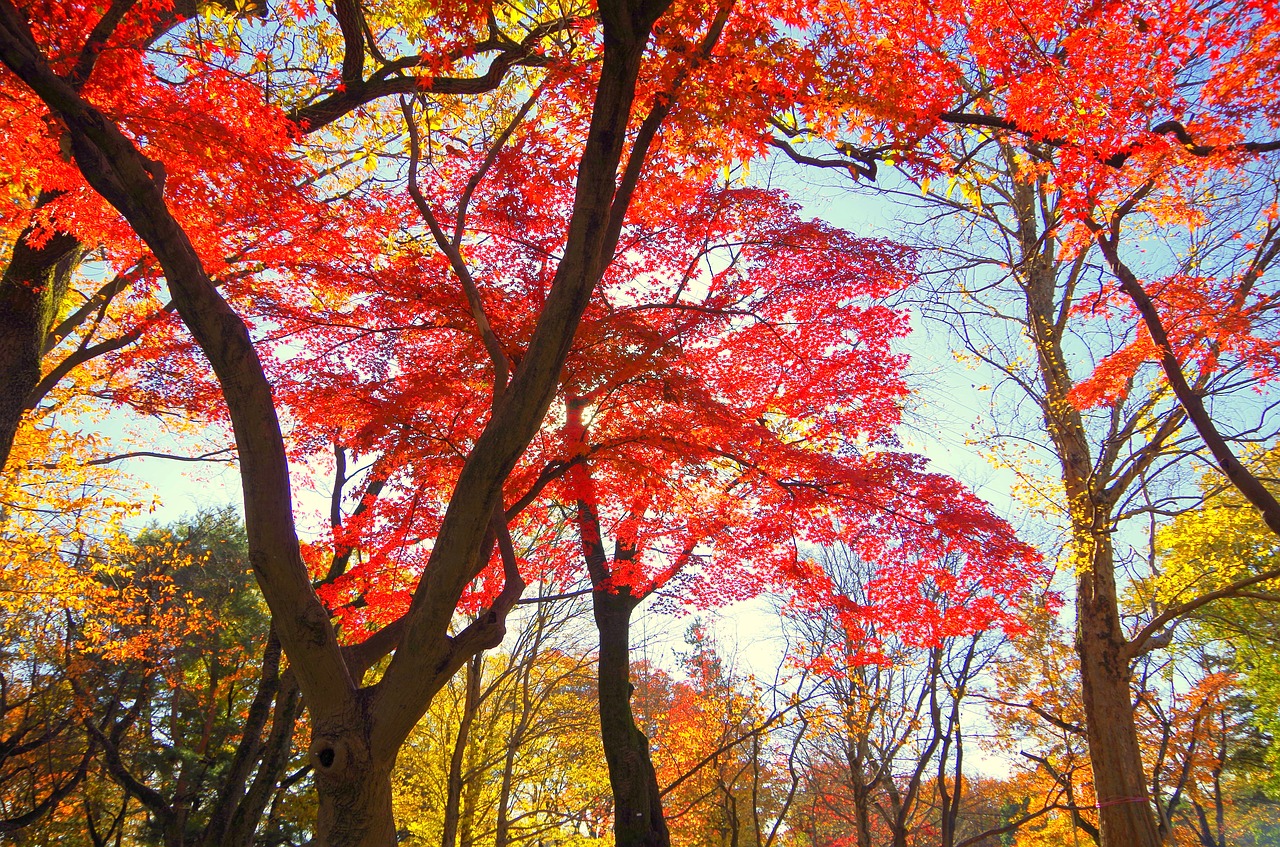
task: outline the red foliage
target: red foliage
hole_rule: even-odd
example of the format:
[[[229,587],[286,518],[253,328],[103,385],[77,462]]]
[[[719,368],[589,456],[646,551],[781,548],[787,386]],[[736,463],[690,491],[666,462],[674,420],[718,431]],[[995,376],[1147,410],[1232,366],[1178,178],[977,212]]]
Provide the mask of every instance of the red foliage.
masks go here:
[[[906,360],[891,347],[906,331],[906,320],[877,299],[911,281],[912,255],[901,247],[805,220],[779,193],[669,177],[647,185],[624,230],[622,246],[575,338],[552,417],[508,482],[506,497],[518,535],[533,539],[521,562],[527,576],[570,580],[582,565],[575,533],[556,530],[582,502],[594,507],[605,540],[635,554],[612,558],[607,589],[643,594],[666,587],[696,608],[748,598],[764,590],[792,591],[800,602],[831,604],[834,592],[802,562],[809,546],[852,538],[861,556],[882,564],[874,608],[848,609],[926,641],[1003,622],[1041,575],[1034,555],[989,508],[953,480],[923,471],[924,460],[894,449]],[[336,543],[359,544],[366,555],[325,593],[354,632],[403,609],[467,447],[483,423],[491,372],[460,290],[440,261],[407,258],[366,293],[348,289],[338,312],[290,312],[290,339],[305,350],[287,363],[296,381],[286,394],[310,430],[372,457],[393,482]],[[524,197],[557,188],[551,167],[517,186],[495,172],[486,190],[510,201],[483,205],[495,211],[472,225],[489,236],[467,255],[496,284],[484,289],[485,307],[510,360],[518,362],[548,282],[545,255],[556,248],[558,220]],[[471,603],[482,604],[502,587],[500,572],[491,569],[479,582]]]
[[[941,46],[954,27],[934,18],[890,49],[878,35],[889,25],[904,31],[905,7],[836,9],[867,40],[838,45],[819,27],[808,45],[799,33],[826,4],[735,7],[713,49],[703,41],[711,9],[684,2],[661,20],[640,78],[635,130],[652,107],[672,110],[623,227],[619,249],[577,332],[551,417],[507,482],[506,499],[529,577],[561,575],[580,567],[576,544],[556,530],[581,500],[595,508],[603,535],[636,554],[612,560],[609,584],[643,594],[680,580],[681,597],[694,605],[722,603],[783,587],[810,602],[832,602],[831,592],[802,565],[806,546],[844,539],[881,567],[874,608],[849,611],[910,629],[923,642],[1002,620],[1038,575],[1034,554],[972,494],[895,447],[906,359],[892,350],[907,322],[878,298],[911,282],[912,256],[901,247],[806,220],[778,192],[722,186],[711,175],[725,162],[764,150],[770,117],[790,105],[801,78],[843,72],[868,99],[912,103],[894,114],[908,134],[919,132],[955,91]],[[269,99],[251,71],[271,50],[217,45],[179,27],[165,60],[150,57],[144,46],[172,9],[159,0],[135,5],[105,45],[82,91],[156,162],[167,201],[215,277],[272,352],[277,396],[289,412],[299,459],[339,446],[369,461],[385,489],[327,539],[337,554],[359,547],[353,566],[322,590],[351,637],[402,612],[423,567],[461,467],[490,412],[494,368],[450,262],[422,242],[417,212],[402,193],[366,187],[322,203],[323,178],[296,151],[305,122],[293,123]],[[485,166],[489,140],[456,142],[445,133],[419,179],[443,220],[455,214],[473,177],[464,253],[507,361],[518,363],[533,331],[564,246],[595,68],[564,45],[549,50],[538,107]],[[21,141],[18,171],[31,189],[59,195],[36,212],[33,202],[6,208],[0,225],[15,233],[33,219],[105,248],[108,264],[127,269],[143,256],[126,226],[66,161],[57,124],[7,71],[0,78],[6,128]],[[114,395],[146,411],[168,404],[214,418],[221,410],[203,365],[159,298],[159,280],[146,273],[126,296],[136,298],[147,341],[118,360],[142,378]],[[101,13],[96,6],[43,0],[24,6],[56,70],[70,72]],[[414,72],[455,72],[486,26],[485,4],[451,5]],[[302,102],[349,89],[319,71],[288,89]],[[497,571],[480,575],[471,604],[481,603],[502,585]],[[1036,70],[1011,57],[1001,74],[1012,82]],[[1062,116],[1045,114],[1031,132],[1056,132]],[[1110,44],[1116,35],[1101,27],[1090,38]],[[892,85],[880,74],[888,60],[896,65]],[[964,598],[964,603],[936,603],[934,593]],[[314,10],[286,7],[305,24]]]

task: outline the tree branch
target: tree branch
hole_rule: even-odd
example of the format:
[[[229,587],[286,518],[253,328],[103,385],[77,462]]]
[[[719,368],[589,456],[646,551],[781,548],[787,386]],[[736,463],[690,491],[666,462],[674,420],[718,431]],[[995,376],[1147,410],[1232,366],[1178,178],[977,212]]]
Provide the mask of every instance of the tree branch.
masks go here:
[[[104,465],[135,458],[154,458],[185,462],[198,462],[213,461],[230,463],[236,460],[234,456],[219,458],[234,451],[235,447],[227,447],[195,456],[187,456],[149,451],[136,451],[90,460],[84,464],[88,466],[95,466]]]
[[[1122,290],[1133,302],[1159,354],[1160,364],[1176,397],[1222,471],[1243,496],[1261,512],[1264,522],[1273,533],[1280,536],[1280,504],[1267,488],[1235,456],[1209,414],[1201,397],[1188,383],[1154,303],[1130,268],[1121,259],[1118,251],[1119,221],[1130,204],[1126,204],[1114,214],[1109,232],[1090,218],[1085,223],[1090,228]]]
[[[1154,618],[1127,643],[1125,650],[1126,657],[1131,660],[1145,654],[1156,645],[1151,643],[1154,636],[1169,623],[1215,600],[1242,596],[1243,590],[1259,583],[1280,578],[1280,566],[1260,573],[1239,579],[1222,588],[1201,595],[1191,600],[1168,607]],[[1268,594],[1262,595],[1255,594],[1254,599],[1270,599],[1276,596]]]
[[[179,313],[213,366],[228,407],[240,455],[251,563],[277,623],[279,633],[314,715],[322,722],[330,716],[355,714],[356,689],[347,672],[325,608],[312,589],[294,526],[288,463],[270,386],[244,321],[223,301],[188,237],[165,205],[160,167],[145,157],[117,126],[52,71],[13,0],[0,0],[0,60],[59,116],[68,128],[74,160],[90,185],[121,212],[158,260]]]
[[[1237,153],[1260,154],[1280,150],[1280,141],[1240,142],[1223,145],[1202,145],[1197,143],[1182,123],[1176,120],[1168,120],[1151,127],[1149,131],[1156,135],[1173,135],[1189,154],[1201,158],[1220,153]],[[1024,128],[1010,118],[987,114],[956,111],[945,111],[938,116],[942,122],[958,126],[983,127],[1008,131],[1033,139],[1036,143],[1052,147],[1077,147],[1082,146],[1061,137],[1044,137],[1040,134]],[[1114,168],[1121,168],[1140,148],[1141,142],[1133,142],[1106,158],[1098,157],[1098,161]]]

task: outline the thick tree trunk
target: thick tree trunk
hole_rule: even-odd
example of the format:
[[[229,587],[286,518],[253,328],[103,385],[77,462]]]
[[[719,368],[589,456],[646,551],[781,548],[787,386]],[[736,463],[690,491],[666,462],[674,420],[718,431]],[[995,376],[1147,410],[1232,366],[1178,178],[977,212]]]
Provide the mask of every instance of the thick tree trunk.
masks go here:
[[[616,847],[670,847],[670,837],[663,815],[659,788],[650,756],[648,740],[635,724],[631,706],[632,686],[629,676],[629,634],[630,616],[638,602],[624,589],[612,594],[606,589],[593,592],[594,612],[600,639],[598,690],[602,738],[614,800],[614,826]]]
[[[1110,536],[1111,511],[1086,484],[1088,463],[1081,428],[1077,438],[1062,439],[1076,444],[1077,449],[1062,452],[1066,489],[1072,501],[1073,551],[1077,574],[1077,620],[1076,647],[1079,658],[1087,743],[1093,773],[1100,825],[1100,847],[1159,847],[1161,841],[1148,794],[1131,699],[1131,675],[1126,649],[1127,643],[1119,617],[1113,548]]]
[[[373,754],[366,728],[368,720],[354,719],[339,727],[330,722],[316,728],[309,751],[315,770],[318,797],[317,844],[327,847],[388,847],[396,842],[392,800],[391,770],[394,762],[378,761]]]
[[[1149,799],[1134,718],[1130,687],[1131,677],[1118,610],[1109,539],[1097,544],[1092,569],[1079,575],[1077,595],[1077,649],[1079,654],[1086,729],[1101,831],[1101,847],[1159,847],[1161,840]]]
[[[1100,847],[1158,847],[1161,841],[1148,794],[1131,699],[1131,675],[1126,649],[1127,643],[1120,620],[1115,575],[1114,551],[1110,535],[1112,518],[1109,504],[1090,484],[1092,468],[1082,425],[1073,409],[1066,418],[1049,424],[1058,441],[1066,490],[1071,501],[1072,545],[1077,577],[1077,619],[1076,648],[1079,655],[1086,734],[1099,813]]]
[[[80,244],[73,236],[57,232],[39,248],[31,247],[27,240],[32,233],[28,227],[14,246],[10,262],[0,279],[0,471],[6,465],[29,397],[40,381],[42,350],[49,330],[60,308],[79,255]]]
[[[189,238],[165,204],[163,170],[49,65],[24,15],[11,0],[0,0],[0,60],[37,94],[66,125],[75,161],[90,185],[122,213],[157,258],[181,317],[210,361],[226,401],[239,452],[250,560],[312,719],[313,737],[309,750],[319,801],[316,843],[325,847],[381,847],[395,843],[390,772],[400,747],[446,680],[476,651],[500,643],[505,617],[523,585],[509,580],[498,607],[454,638],[447,633],[459,598],[481,568],[495,510],[502,508],[502,485],[538,431],[554,397],[578,325],[613,254],[648,151],[674,98],[655,104],[633,137],[630,157],[621,168],[641,60],[652,26],[671,0],[600,0],[604,50],[562,258],[523,357],[461,470],[423,576],[416,589],[393,658],[376,686],[362,690],[351,673],[327,610],[314,591],[294,527],[288,461],[272,391],[246,325],[218,293]],[[622,683],[626,685],[626,616],[622,617]],[[648,765],[647,746],[640,735],[644,764]]]
[[[1120,620],[1115,575],[1114,552],[1110,534],[1112,522],[1110,503],[1092,486],[1092,466],[1082,423],[1073,408],[1066,406],[1070,411],[1048,425],[1059,447],[1065,487],[1071,503],[1072,545],[1077,578],[1077,619],[1076,648],[1079,655],[1086,734],[1099,813],[1100,847],[1159,847],[1161,840],[1148,794],[1131,699],[1131,676],[1126,649],[1127,643]]]
[[[330,847],[389,847],[397,841],[393,813],[390,768],[369,768],[362,772],[358,779],[345,780],[340,790],[320,791],[317,843]]]

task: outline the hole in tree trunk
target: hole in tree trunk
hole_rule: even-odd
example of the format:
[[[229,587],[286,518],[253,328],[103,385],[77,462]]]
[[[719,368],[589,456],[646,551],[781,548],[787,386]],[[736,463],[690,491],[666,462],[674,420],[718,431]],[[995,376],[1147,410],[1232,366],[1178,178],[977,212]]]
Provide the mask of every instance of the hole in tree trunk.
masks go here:
[[[346,743],[343,739],[328,737],[314,738],[309,748],[308,755],[318,773],[327,774],[334,774],[343,772],[349,765],[349,751]]]

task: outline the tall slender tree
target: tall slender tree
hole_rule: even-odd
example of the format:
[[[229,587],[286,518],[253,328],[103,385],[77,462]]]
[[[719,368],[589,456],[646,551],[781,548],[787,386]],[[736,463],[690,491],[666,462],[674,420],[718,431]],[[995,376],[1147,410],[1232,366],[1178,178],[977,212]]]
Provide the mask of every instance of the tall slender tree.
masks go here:
[[[1277,43],[1275,11],[1255,4],[1187,4],[1176,8],[1065,2],[976,16],[968,4],[945,5],[921,16],[912,3],[853,7],[815,38],[825,47],[809,108],[778,119],[775,145],[794,157],[873,176],[886,158],[906,166],[926,194],[934,181],[960,185],[975,216],[994,222],[996,261],[1007,263],[1004,291],[1020,302],[1016,312],[998,306],[996,314],[1016,321],[1031,340],[1037,375],[1020,383],[1043,412],[1047,433],[1062,467],[1063,502],[1071,517],[1082,682],[1104,845],[1157,845],[1161,834],[1149,800],[1130,705],[1130,664],[1169,617],[1155,619],[1129,637],[1119,617],[1115,552],[1108,529],[1126,510],[1123,498],[1174,437],[1180,423],[1200,416],[1194,398],[1207,389],[1227,383],[1242,360],[1216,352],[1249,349],[1255,361],[1269,362],[1266,322],[1252,323],[1264,340],[1246,330],[1224,345],[1185,305],[1214,301],[1214,313],[1240,314],[1237,331],[1265,312],[1269,298],[1255,287],[1270,263],[1267,203],[1255,204],[1264,237],[1247,250],[1226,292],[1207,274],[1181,264],[1169,279],[1166,302],[1171,320],[1188,333],[1179,354],[1153,330],[1140,296],[1135,302],[1147,330],[1135,338],[1129,318],[1113,322],[1101,381],[1116,392],[1103,398],[1079,385],[1092,365],[1072,369],[1069,357],[1076,327],[1089,323],[1081,285],[1109,288],[1092,268],[1106,265],[1128,297],[1142,293],[1118,255],[1121,232],[1147,210],[1146,224],[1164,232],[1203,220],[1203,188],[1227,173],[1256,187],[1258,175],[1248,163],[1277,150],[1275,105],[1249,73],[1271,74]],[[1140,364],[1158,361],[1179,401],[1158,423],[1123,412],[1144,384]],[[1005,180],[994,184],[966,177],[985,148]],[[1197,343],[1208,351],[1179,387],[1175,364]],[[815,134],[838,140],[833,156],[804,154],[802,142]],[[1225,470],[1232,466],[1209,434],[1206,444]],[[993,290],[985,279],[966,291],[985,300]],[[1088,240],[1096,240],[1101,257],[1089,260]],[[1094,408],[1097,430],[1080,408]],[[902,67],[915,68],[914,78],[903,81]],[[994,348],[975,336],[980,353]]]

